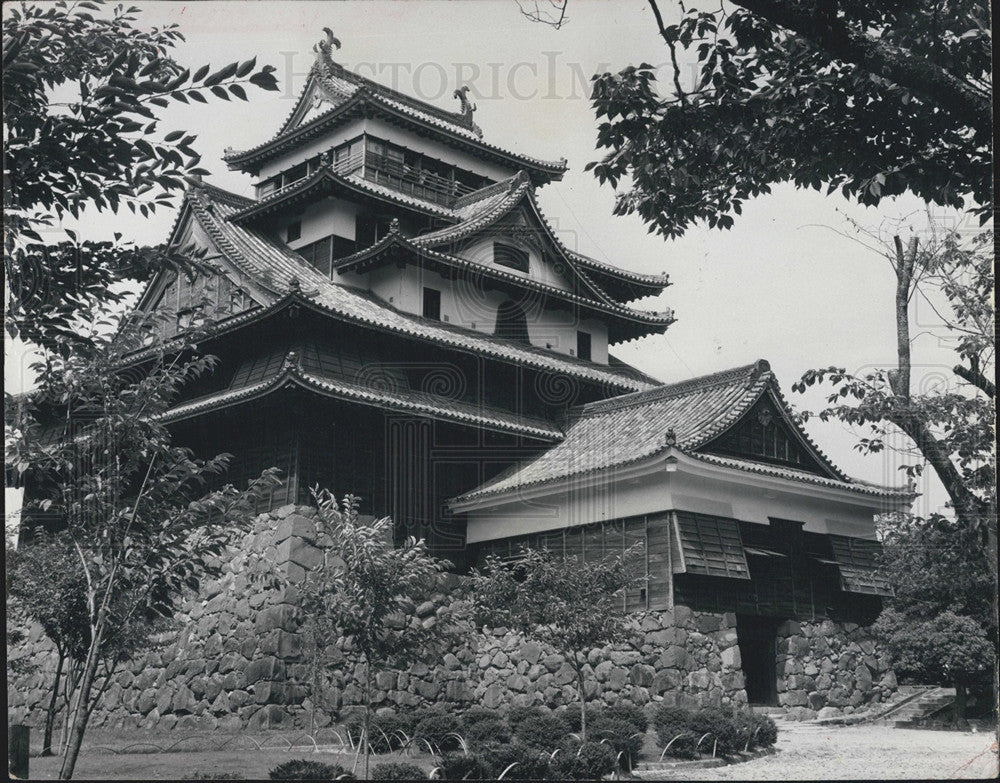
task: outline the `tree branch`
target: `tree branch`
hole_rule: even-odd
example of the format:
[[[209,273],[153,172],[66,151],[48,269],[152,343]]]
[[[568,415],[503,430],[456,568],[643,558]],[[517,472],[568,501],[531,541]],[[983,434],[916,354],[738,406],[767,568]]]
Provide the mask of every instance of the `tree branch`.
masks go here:
[[[990,381],[979,369],[977,366],[967,367],[960,365],[956,365],[953,369],[954,373],[981,390],[991,399],[995,399],[995,394],[996,390],[994,382]]]
[[[822,21],[813,12],[812,3],[803,3],[790,0],[732,0],[735,4],[805,38],[835,59],[858,65],[876,75],[889,80],[926,98],[954,115],[982,134],[992,134],[992,109],[990,99],[972,90],[961,80],[945,69],[907,50],[848,28],[836,15],[836,3],[832,3],[834,13],[824,14]]]

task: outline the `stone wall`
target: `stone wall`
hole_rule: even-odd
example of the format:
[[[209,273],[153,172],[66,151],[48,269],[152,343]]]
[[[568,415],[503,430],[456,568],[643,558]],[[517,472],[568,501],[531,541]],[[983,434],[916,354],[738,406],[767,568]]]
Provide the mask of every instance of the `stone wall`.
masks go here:
[[[259,516],[223,568],[221,578],[204,584],[199,594],[185,603],[175,631],[164,637],[162,646],[114,674],[91,725],[156,729],[234,729],[306,725],[311,708],[292,595],[263,585],[258,578],[278,566],[294,579],[315,563],[313,509],[289,506]],[[746,700],[734,614],[701,613],[679,605],[672,610],[632,614],[638,643],[608,647],[589,654],[586,697],[591,701],[627,699],[638,705],[661,701],[682,706],[745,704]],[[477,703],[490,708],[537,704],[555,707],[577,701],[573,671],[561,656],[500,627],[475,633],[432,667],[419,662],[403,672],[382,672],[376,678],[375,707],[385,710],[442,704],[458,710]],[[798,718],[856,709],[866,701],[881,699],[895,687],[886,661],[859,627],[827,622],[816,624],[788,622],[781,627],[779,647],[779,699]],[[10,683],[8,699],[11,720],[38,723],[43,719],[54,662],[46,640],[35,627],[22,645],[10,651],[11,657],[39,663],[38,672]],[[361,702],[361,691],[352,672],[340,671],[337,686],[327,694],[321,724],[336,718],[334,713]],[[436,622],[429,604],[422,621]]]
[[[864,627],[851,623],[838,624],[830,620],[819,622],[805,622],[787,621],[778,628],[778,703],[787,708],[789,716],[795,719],[807,719],[853,713],[867,703],[887,700],[897,688],[896,678],[887,655],[877,649]]]

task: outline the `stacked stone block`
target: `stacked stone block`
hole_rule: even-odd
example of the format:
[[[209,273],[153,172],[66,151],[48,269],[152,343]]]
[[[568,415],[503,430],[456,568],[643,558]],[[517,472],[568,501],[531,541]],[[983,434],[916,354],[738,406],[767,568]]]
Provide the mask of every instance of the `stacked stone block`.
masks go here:
[[[221,578],[203,584],[198,595],[186,601],[173,629],[162,637],[162,644],[113,675],[91,724],[115,728],[232,730],[307,726],[313,705],[307,685],[309,677],[296,621],[294,584],[322,555],[314,545],[314,509],[288,506],[258,517],[221,567]],[[598,703],[625,699],[641,706],[654,701],[689,707],[747,703],[734,615],[697,612],[680,605],[671,610],[631,614],[637,644],[612,645],[590,653],[586,670],[587,701]],[[431,664],[417,662],[405,671],[381,672],[375,678],[374,706],[382,711],[440,705],[459,710],[477,703],[489,708],[537,705],[556,707],[577,702],[575,673],[561,655],[504,628],[487,628],[462,639],[460,645]],[[824,623],[784,623],[779,634],[778,683],[779,700],[797,719],[853,711],[867,702],[882,699],[896,688],[886,657],[877,651],[862,627]],[[11,721],[42,722],[54,663],[51,647],[36,627],[10,655],[39,664],[38,672],[11,683],[8,699]],[[336,680],[316,711],[320,726],[362,701],[360,676],[341,655]],[[435,623],[432,603],[416,608],[424,623]],[[284,588],[272,578],[276,571],[287,575],[294,585]]]

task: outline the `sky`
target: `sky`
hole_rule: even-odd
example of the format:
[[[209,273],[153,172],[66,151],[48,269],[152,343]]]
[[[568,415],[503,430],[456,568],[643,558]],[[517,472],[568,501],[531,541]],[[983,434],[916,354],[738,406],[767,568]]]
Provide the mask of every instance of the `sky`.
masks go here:
[[[612,354],[669,383],[767,358],[792,405],[813,411],[823,406],[824,393],[792,394],[791,385],[809,368],[837,365],[852,371],[893,364],[895,358],[894,275],[889,264],[847,220],[888,232],[899,217],[915,216],[917,225],[926,223],[925,206],[914,197],[902,197],[868,209],[842,198],[783,186],[748,203],[730,232],[697,226],[675,241],[649,234],[639,218],[613,216],[614,192],[583,169],[600,155],[595,150],[597,122],[588,99],[590,75],[648,61],[659,68],[667,81],[666,51],[646,2],[631,0],[571,0],[567,22],[560,30],[526,20],[514,0],[417,0],[325,2],[132,2],[141,9],[140,27],[177,24],[187,39],[173,52],[176,59],[193,70],[206,62],[216,67],[253,56],[276,67],[280,92],[249,91],[250,101],[169,106],[160,112],[162,132],[180,128],[195,134],[210,183],[251,196],[251,177],[227,170],[221,159],[224,148],[246,149],[271,137],[291,110],[313,59],[311,48],[329,26],[343,45],[334,58],[361,74],[445,108],[457,110],[454,87],[468,83],[476,120],[488,142],[544,159],[568,158],[569,170],[563,179],[538,191],[541,207],[568,247],[636,272],[669,272],[671,284],[661,296],[637,304],[647,310],[673,309],[677,320],[666,333],[612,347]],[[859,455],[853,448],[857,435],[839,423],[807,422],[807,431],[847,474],[885,484],[903,484],[898,457]],[[913,303],[915,388],[950,383],[953,353],[926,301]],[[176,214],[167,211],[147,220],[124,214],[87,214],[75,227],[87,238],[110,238],[115,230],[143,244],[164,241]],[[9,342],[5,347],[5,386],[12,392],[31,386],[24,347]],[[944,504],[943,490],[930,475],[920,482],[916,510],[924,514]],[[660,2],[668,23],[680,13],[674,3]],[[19,499],[8,489],[8,511]],[[934,218],[953,219],[939,209]]]

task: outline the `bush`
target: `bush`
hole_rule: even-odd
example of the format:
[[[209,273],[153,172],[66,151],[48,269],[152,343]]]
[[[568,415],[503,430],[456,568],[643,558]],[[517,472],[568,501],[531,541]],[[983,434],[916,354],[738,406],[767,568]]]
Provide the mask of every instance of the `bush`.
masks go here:
[[[604,712],[614,718],[625,722],[631,725],[635,732],[644,734],[650,725],[646,714],[641,708],[629,702],[621,701],[604,710]]]
[[[487,746],[508,744],[511,740],[511,732],[505,724],[498,719],[484,719],[470,726],[466,731],[465,738],[471,748],[479,748]]]
[[[549,773],[549,755],[515,742],[484,747],[476,754],[496,779],[502,774],[504,780],[535,780],[546,779]]]
[[[197,770],[186,776],[186,779],[193,780],[242,780],[247,779],[242,775],[235,772],[204,772]]]
[[[614,751],[614,755],[622,754],[621,767],[630,770],[634,767],[640,756],[644,738],[644,732],[637,732],[631,723],[614,717],[608,713],[601,712],[596,714],[592,720],[588,720],[587,735],[588,740],[599,741],[606,740]]]
[[[549,764],[549,778],[555,780],[599,780],[616,770],[616,753],[606,744],[595,742],[588,742],[571,746],[560,751]]]
[[[416,725],[414,731],[415,735],[424,738],[441,752],[446,753],[459,749],[462,745],[456,735],[461,733],[462,725],[455,716],[444,713],[432,712],[421,719]]]
[[[487,767],[478,755],[451,752],[443,755],[440,760],[438,778],[446,780],[491,780],[495,778],[491,769]]]
[[[674,740],[667,751],[669,755],[682,758],[692,758],[696,756],[696,744],[706,734],[710,734],[698,750],[709,754],[715,746],[717,755],[731,755],[746,748],[765,747],[773,745],[777,738],[777,727],[769,717],[745,709],[734,713],[727,710],[711,707],[695,711],[671,707],[661,706],[654,717],[654,722],[661,747],[667,748],[668,743]]]
[[[403,747],[406,741],[397,733],[401,731],[410,736],[413,732],[413,723],[410,717],[396,713],[371,715],[370,723],[369,742],[372,753],[379,754],[387,753]],[[363,713],[353,713],[345,725],[356,740],[360,737],[363,729],[364,721]]]
[[[748,710],[742,710],[734,717],[740,735],[740,750],[746,749],[750,750],[760,747],[769,747],[775,744],[777,737],[777,727],[773,720],[765,715],[759,715]]]
[[[695,745],[700,736],[693,736],[693,731],[690,727],[693,717],[693,713],[686,709],[661,705],[656,712],[653,720],[660,746],[666,749],[669,743],[668,755],[678,758],[695,758]]]
[[[511,727],[516,738],[525,746],[542,750],[551,751],[563,744],[569,733],[569,728],[567,723],[561,716],[540,710],[521,716],[517,724],[511,723]]]
[[[286,780],[292,779],[311,780],[321,779],[326,780],[347,779],[354,780],[354,776],[344,770],[341,766],[312,760],[293,760],[280,764],[269,771],[269,779]]]
[[[379,763],[372,769],[371,776],[371,780],[422,780],[427,778],[427,775],[423,769],[415,764],[405,763]]]
[[[696,742],[702,738],[705,734],[709,735],[699,749],[710,754],[714,746],[717,755],[728,756],[744,748],[740,741],[741,734],[739,721],[732,713],[716,707],[707,707],[695,713],[689,727],[697,736]],[[745,734],[743,740],[744,744],[746,740]]]
[[[502,719],[501,714],[496,710],[489,709],[478,705],[471,707],[464,712],[461,717],[461,722],[465,730],[467,730],[477,723],[486,720],[493,721]]]

